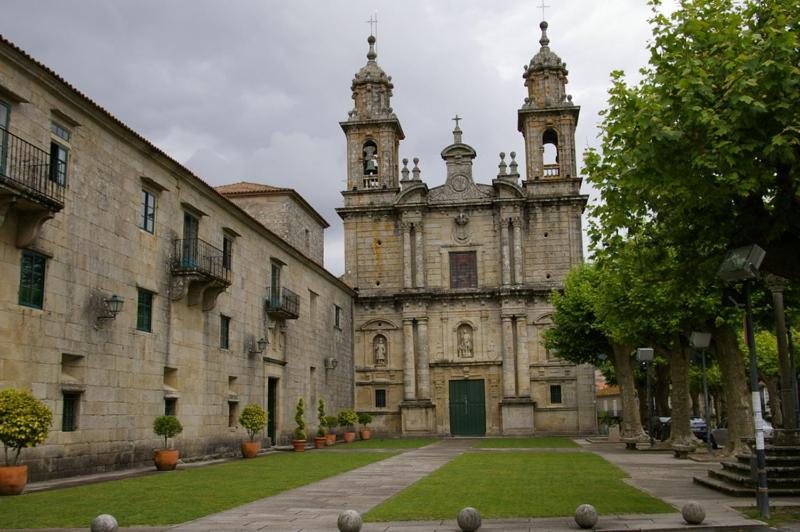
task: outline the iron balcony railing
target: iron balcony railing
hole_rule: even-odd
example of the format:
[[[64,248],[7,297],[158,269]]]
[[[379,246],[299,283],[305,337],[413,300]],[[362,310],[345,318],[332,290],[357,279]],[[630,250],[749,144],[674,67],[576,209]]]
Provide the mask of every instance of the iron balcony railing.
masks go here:
[[[268,315],[278,318],[287,319],[297,319],[299,316],[299,296],[287,288],[283,288],[279,290],[273,290],[270,286],[267,289],[267,297],[265,301],[265,310]]]
[[[230,284],[231,271],[225,264],[223,260],[223,251],[198,238],[176,239],[174,243],[172,266],[172,273],[176,275],[184,275],[199,274]]]
[[[55,207],[59,208],[63,207],[65,192],[65,168],[51,166],[51,157],[49,153],[0,127],[0,184],[17,189],[36,200],[43,200]],[[65,163],[56,160],[55,164],[60,165]]]

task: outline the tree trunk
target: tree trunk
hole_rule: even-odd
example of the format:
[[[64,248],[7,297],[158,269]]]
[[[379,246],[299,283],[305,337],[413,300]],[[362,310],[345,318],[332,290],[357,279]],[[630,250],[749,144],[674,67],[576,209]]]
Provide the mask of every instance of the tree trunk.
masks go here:
[[[612,344],[614,355],[614,365],[617,381],[620,388],[620,393],[622,404],[622,437],[637,439],[641,441],[649,440],[643,430],[636,399],[635,392],[636,388],[631,364],[630,351],[628,347],[613,343]]]
[[[691,391],[691,403],[692,417],[705,417],[705,413],[700,407],[705,408],[705,405],[703,403],[703,396],[702,392],[698,390]]]
[[[765,383],[769,397],[769,406],[771,417],[771,423],[776,428],[782,428],[784,425],[782,413],[782,405],[778,387],[779,377],[771,377],[759,372],[761,380]]]
[[[648,413],[646,381],[639,379],[635,379],[636,393],[638,400],[638,413],[644,430],[647,431],[647,425]]]
[[[656,415],[666,417],[670,416],[669,398],[670,390],[669,380],[666,378],[667,368],[660,366],[656,366],[656,377],[654,389],[656,408]]]
[[[676,346],[669,352],[671,383],[671,401],[672,409],[670,437],[669,441],[670,445],[694,445],[694,437],[690,428],[689,368],[688,350],[679,345],[676,340]]]
[[[752,412],[750,401],[749,387],[746,375],[743,355],[739,347],[735,330],[730,325],[725,325],[716,328],[713,334],[715,348],[720,367],[728,426],[728,440],[724,451],[730,453],[747,452],[747,447],[740,438],[750,438],[754,435]]]

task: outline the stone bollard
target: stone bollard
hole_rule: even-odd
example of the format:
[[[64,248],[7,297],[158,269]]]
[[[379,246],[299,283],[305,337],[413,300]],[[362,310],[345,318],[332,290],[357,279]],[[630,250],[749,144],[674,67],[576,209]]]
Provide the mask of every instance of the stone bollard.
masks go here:
[[[575,512],[575,521],[579,527],[586,529],[593,528],[596,524],[598,520],[598,514],[595,508],[589,504],[583,504],[578,506]]]
[[[106,514],[102,514],[93,519],[90,528],[91,532],[117,532],[119,527],[116,519],[112,515]]]
[[[361,515],[356,510],[345,510],[338,515],[337,525],[339,532],[359,532],[364,524]]]
[[[475,532],[480,528],[482,523],[480,513],[474,508],[470,507],[466,507],[460,511],[457,518],[457,523],[461,531],[466,532]]]
[[[698,502],[689,502],[682,507],[681,511],[683,519],[689,524],[696,525],[702,524],[706,516],[703,508]]]

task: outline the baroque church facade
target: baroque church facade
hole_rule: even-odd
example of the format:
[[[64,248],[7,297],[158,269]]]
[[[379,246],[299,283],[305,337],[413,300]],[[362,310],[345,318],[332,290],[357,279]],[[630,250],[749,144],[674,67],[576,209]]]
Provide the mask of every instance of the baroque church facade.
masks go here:
[[[352,81],[353,108],[341,125],[347,140],[347,190],[342,192],[345,204],[337,210],[343,221],[345,233],[345,282],[356,290],[353,312],[354,327],[355,409],[372,413],[376,430],[405,434],[480,435],[552,433],[588,433],[596,430],[593,368],[566,362],[544,348],[541,335],[551,324],[551,292],[560,288],[569,269],[582,261],[581,216],[587,202],[577,172],[574,134],[580,109],[565,92],[567,66],[550,50],[546,22],[542,22],[541,48],[526,67],[523,77],[528,92],[518,113],[518,128],[525,142],[525,175],[521,175],[515,153],[501,154],[496,177],[472,176],[476,151],[465,142],[457,119],[452,142],[441,151],[447,178],[442,186],[430,187],[421,179],[417,160],[399,159],[402,125],[390,105],[394,83],[376,62],[375,38],[370,35],[367,63]],[[557,153],[555,161],[545,165],[545,146]]]

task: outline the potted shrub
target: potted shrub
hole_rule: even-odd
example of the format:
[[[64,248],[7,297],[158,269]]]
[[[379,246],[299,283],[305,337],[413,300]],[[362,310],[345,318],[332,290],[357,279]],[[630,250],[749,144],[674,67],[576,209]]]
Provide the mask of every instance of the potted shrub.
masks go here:
[[[172,449],[169,443],[169,439],[174,437],[181,433],[183,428],[177,417],[164,415],[156,417],[153,424],[153,430],[156,435],[164,437],[165,443],[164,448],[154,450],[154,460],[156,467],[159,471],[170,471],[175,469],[179,457],[179,453],[177,449]]]
[[[351,409],[345,409],[339,412],[338,419],[339,425],[345,428],[343,436],[345,443],[351,443],[355,438],[354,426],[358,423],[358,417],[355,411]]]
[[[329,432],[326,435],[326,445],[330,446],[336,444],[336,435],[335,430],[338,426],[338,417],[334,415],[330,415],[325,417],[325,424]]]
[[[297,404],[295,418],[295,420],[297,427],[294,432],[294,439],[292,442],[295,452],[302,452],[305,450],[306,440],[307,437],[305,432],[304,409],[304,402],[302,398],[300,398]]]
[[[260,442],[256,440],[256,435],[266,426],[267,420],[267,413],[262,407],[256,404],[248,404],[243,410],[238,419],[240,425],[245,428],[249,437],[249,441],[241,442],[241,450],[244,458],[253,458],[257,455],[260,448]]]
[[[365,412],[360,412],[362,413],[358,413],[358,422],[362,427],[360,432],[360,436],[362,440],[369,440],[371,436],[371,432],[368,428],[369,423],[371,423],[373,418],[370,414]]]
[[[23,492],[27,483],[28,465],[18,465],[19,458],[22,448],[33,447],[45,441],[49,432],[52,421],[52,412],[45,404],[34,397],[30,392],[13,389],[7,389],[0,393],[0,440],[4,444],[5,466],[0,467],[0,495],[17,495]],[[13,450],[9,457],[9,449]]]
[[[316,449],[320,449],[326,447],[326,426],[325,405],[324,401],[320,398],[318,406],[318,421],[319,423],[314,443]]]

